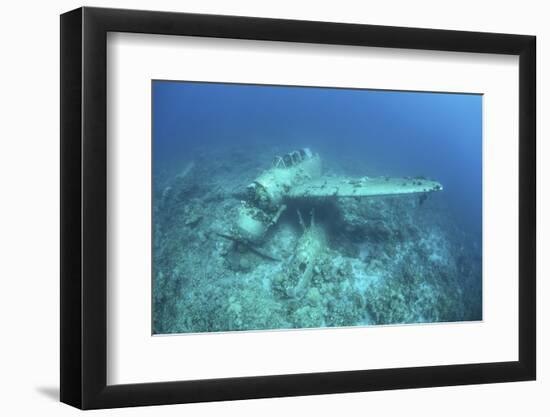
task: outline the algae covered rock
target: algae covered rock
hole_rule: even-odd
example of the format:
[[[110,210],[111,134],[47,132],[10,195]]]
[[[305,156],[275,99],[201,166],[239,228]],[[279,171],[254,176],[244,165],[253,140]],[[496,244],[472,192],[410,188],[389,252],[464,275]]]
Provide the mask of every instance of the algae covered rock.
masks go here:
[[[287,200],[285,181],[272,185],[274,178],[260,175],[261,183],[249,185],[249,179],[256,177],[264,164],[228,163],[224,152],[216,157],[204,157],[186,172],[186,166],[155,190],[153,222],[153,287],[153,333],[177,333],[312,328],[462,320],[481,318],[481,258],[475,258],[465,236],[461,245],[456,243],[459,233],[450,229],[441,213],[433,209],[431,199],[387,197],[364,199],[334,195]],[[252,161],[264,157],[265,149],[260,148]],[[307,177],[298,171],[294,179],[302,181]],[[247,202],[242,190],[254,193]],[[362,185],[350,182],[346,186],[356,187]]]

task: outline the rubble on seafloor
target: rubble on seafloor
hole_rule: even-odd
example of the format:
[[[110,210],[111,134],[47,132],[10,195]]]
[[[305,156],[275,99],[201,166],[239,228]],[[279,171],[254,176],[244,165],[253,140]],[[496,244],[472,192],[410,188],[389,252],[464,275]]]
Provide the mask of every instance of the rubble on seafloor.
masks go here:
[[[261,164],[246,155],[236,152],[231,158],[239,158],[238,164],[218,157],[186,162],[178,174],[156,179],[153,202],[153,333],[173,333],[281,329],[474,320],[481,320],[481,260],[461,232],[448,224],[447,212],[430,201],[398,197],[359,200],[354,198],[322,200],[313,204],[296,202],[283,213],[276,227],[272,227],[260,247],[252,248],[221,236],[230,229],[239,209],[239,193],[261,168]]]

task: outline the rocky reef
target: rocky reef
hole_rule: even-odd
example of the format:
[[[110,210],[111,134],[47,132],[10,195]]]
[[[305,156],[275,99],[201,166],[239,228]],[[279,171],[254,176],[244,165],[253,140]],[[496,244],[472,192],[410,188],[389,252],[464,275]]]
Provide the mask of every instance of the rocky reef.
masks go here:
[[[258,153],[224,149],[217,155],[196,156],[183,164],[177,173],[157,173],[154,180],[153,217],[153,330],[154,334],[304,328],[391,324],[445,322],[481,319],[481,251],[478,241],[462,230],[452,219],[441,198],[391,197],[363,199],[349,198],[320,200],[315,203],[295,201],[281,214],[277,225],[270,228],[263,242],[254,247],[226,238],[241,206],[239,194],[265,163],[256,155],[272,155],[277,152],[264,149]]]

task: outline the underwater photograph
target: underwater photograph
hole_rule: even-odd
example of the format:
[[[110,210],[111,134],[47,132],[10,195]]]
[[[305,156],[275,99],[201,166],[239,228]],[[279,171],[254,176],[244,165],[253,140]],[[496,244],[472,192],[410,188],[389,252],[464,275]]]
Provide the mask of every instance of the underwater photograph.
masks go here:
[[[482,321],[482,95],[475,94],[152,80],[152,335],[439,323]]]

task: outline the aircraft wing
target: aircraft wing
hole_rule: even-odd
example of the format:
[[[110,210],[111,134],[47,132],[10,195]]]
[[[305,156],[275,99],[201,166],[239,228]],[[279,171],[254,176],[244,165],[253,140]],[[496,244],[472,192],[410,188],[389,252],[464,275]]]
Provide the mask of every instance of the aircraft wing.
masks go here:
[[[372,177],[354,178],[335,176],[326,176],[294,186],[287,195],[292,198],[317,198],[333,196],[336,197],[364,197],[381,196],[398,195],[439,191],[443,189],[440,183],[430,180],[420,178],[388,177]]]

